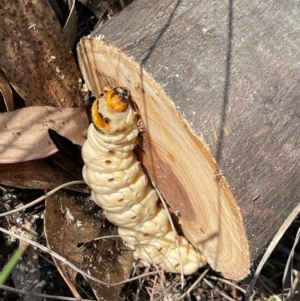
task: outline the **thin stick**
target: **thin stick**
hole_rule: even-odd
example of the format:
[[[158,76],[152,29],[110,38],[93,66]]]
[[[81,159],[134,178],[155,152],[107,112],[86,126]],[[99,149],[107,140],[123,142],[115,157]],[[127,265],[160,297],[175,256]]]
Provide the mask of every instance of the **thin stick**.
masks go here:
[[[125,5],[123,0],[120,0],[120,2],[123,10],[125,7]]]
[[[126,283],[143,277],[149,275],[154,275],[158,273],[156,272],[149,272],[145,274],[141,275],[119,282],[112,284],[102,281],[92,276],[78,268],[73,264],[60,255],[45,247],[31,240],[16,234],[10,231],[5,230],[5,229],[0,227],[0,231],[14,237],[26,242],[40,249],[45,252],[49,253],[52,256],[56,258],[76,271],[80,273],[84,276],[94,281],[103,285],[110,286],[114,286]]]
[[[290,289],[286,298],[287,301],[292,299],[291,298],[294,296],[294,293],[296,290],[299,283],[300,277],[300,272],[294,270],[294,271],[296,274],[296,276],[292,284],[291,289]]]
[[[181,300],[192,291],[199,282],[203,279],[210,269],[211,268],[207,268],[198,278],[191,286],[188,290],[177,299],[174,300],[178,301]]]
[[[243,293],[245,294],[246,292],[246,290],[245,290],[236,284],[226,279],[219,277],[208,275],[207,278],[208,278],[222,282],[227,284],[239,290]]]
[[[0,214],[0,217],[3,217],[26,209],[44,200],[48,197],[52,195],[56,192],[61,189],[72,185],[84,184],[86,183],[82,180],[78,180],[80,181],[72,181],[61,185],[48,192],[44,195],[37,199],[23,206],[13,210],[3,213]]]
[[[290,252],[286,265],[282,282],[282,300],[283,298],[283,293],[287,276],[289,267],[291,266],[291,270],[293,270],[293,260],[295,252],[295,249],[297,245],[300,238],[300,229],[298,229],[293,246]],[[286,299],[288,300],[293,294],[294,289],[293,286],[292,286],[290,290]],[[293,274],[292,272],[290,273],[291,277],[291,283],[295,282],[294,281],[293,278]],[[297,279],[299,277],[296,277],[296,281]]]
[[[206,283],[212,288],[219,293],[228,300],[231,301],[237,301],[235,300],[234,299],[230,297],[215,286],[209,281],[208,280],[204,278],[204,282]],[[245,300],[247,300],[246,298]]]

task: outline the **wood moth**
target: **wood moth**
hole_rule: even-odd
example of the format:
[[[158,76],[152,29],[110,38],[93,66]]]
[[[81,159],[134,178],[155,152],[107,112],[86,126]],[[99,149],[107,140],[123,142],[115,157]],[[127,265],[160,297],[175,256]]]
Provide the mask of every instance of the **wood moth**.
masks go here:
[[[118,227],[118,231],[127,246],[134,250],[135,256],[147,262],[157,264],[168,272],[181,273],[180,256],[184,274],[191,274],[206,264],[206,258],[200,251],[195,249],[183,236],[178,236],[179,250],[178,250],[175,237],[166,211],[158,204],[158,195],[149,182],[140,165],[133,151],[139,131],[137,115],[131,105],[131,97],[128,88],[117,87],[105,91],[99,98],[94,101],[92,108],[92,122],[88,130],[88,138],[82,147],[82,156],[84,161],[83,176],[85,181],[92,191],[92,197],[95,202],[104,209],[107,219]]]

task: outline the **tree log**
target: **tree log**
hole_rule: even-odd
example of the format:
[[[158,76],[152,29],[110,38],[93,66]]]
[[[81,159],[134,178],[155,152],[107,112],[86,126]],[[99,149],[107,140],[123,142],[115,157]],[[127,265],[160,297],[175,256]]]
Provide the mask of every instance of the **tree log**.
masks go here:
[[[78,46],[80,67],[87,83],[97,97],[106,85],[124,86],[130,89],[146,129],[143,137],[141,159],[151,178],[163,195],[172,209],[180,212],[182,226],[185,236],[206,255],[212,267],[222,272],[225,277],[238,280],[248,275],[250,265],[258,258],[281,224],[299,202],[300,192],[299,138],[300,116],[299,86],[300,72],[300,37],[299,4],[277,0],[268,2],[234,1],[217,1],[179,0],[153,1],[140,0],[134,2],[87,38],[82,39]]]

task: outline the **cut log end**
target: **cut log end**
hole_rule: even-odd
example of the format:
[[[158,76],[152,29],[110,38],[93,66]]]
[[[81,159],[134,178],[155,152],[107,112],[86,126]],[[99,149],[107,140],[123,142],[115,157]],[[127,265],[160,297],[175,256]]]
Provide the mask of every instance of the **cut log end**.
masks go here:
[[[94,95],[100,95],[106,85],[128,87],[137,106],[146,131],[143,135],[140,147],[139,157],[151,178],[173,210],[179,212],[182,230],[189,241],[203,252],[212,268],[222,273],[225,277],[236,280],[246,277],[249,271],[249,249],[241,213],[233,195],[228,185],[206,145],[192,130],[187,122],[176,109],[173,102],[165,93],[160,85],[146,71],[141,69],[140,65],[128,57],[125,53],[97,38],[83,38],[78,45],[78,54],[80,67],[85,80]]]

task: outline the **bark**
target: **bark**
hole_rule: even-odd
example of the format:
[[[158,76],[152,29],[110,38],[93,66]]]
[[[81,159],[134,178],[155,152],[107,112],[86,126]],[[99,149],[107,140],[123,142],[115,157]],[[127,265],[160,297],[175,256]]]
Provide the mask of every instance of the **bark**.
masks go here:
[[[232,279],[240,279],[246,276],[249,268],[248,249],[251,264],[257,259],[282,223],[299,202],[300,192],[299,139],[300,113],[299,87],[300,67],[299,60],[300,26],[299,15],[300,5],[292,1],[255,2],[251,1],[195,1],[184,0],[152,1],[140,0],[134,2],[102,27],[80,42],[78,49],[81,68],[89,87],[98,95],[106,84],[128,86],[139,110],[146,129],[143,139],[141,158],[151,177],[173,209],[180,211],[183,230],[188,239],[203,251],[212,267]]]

